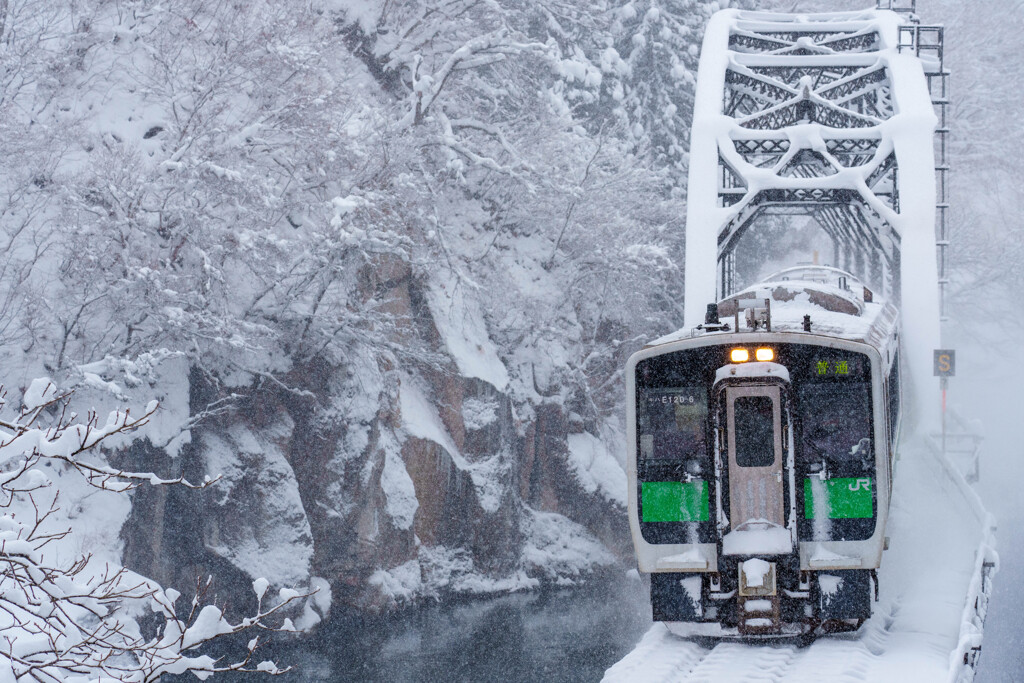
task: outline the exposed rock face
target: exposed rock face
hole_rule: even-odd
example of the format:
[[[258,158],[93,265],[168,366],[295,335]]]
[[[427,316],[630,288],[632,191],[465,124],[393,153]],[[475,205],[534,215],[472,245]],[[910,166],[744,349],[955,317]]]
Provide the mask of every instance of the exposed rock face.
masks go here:
[[[385,262],[363,274],[363,289],[382,295],[392,313],[410,324],[396,329],[394,342],[426,346],[441,361],[401,368],[366,353],[334,362],[318,356],[292,368],[281,384],[258,380],[236,391],[245,396],[234,410],[200,422],[175,463],[164,457],[167,469],[183,469],[192,479],[220,475],[218,484],[202,492],[157,489],[136,491],[133,516],[125,528],[127,565],[181,590],[189,588],[195,576],[215,574],[222,590],[242,600],[252,579],[263,576],[276,585],[306,586],[313,576],[329,581],[335,602],[367,609],[383,609],[426,596],[504,591],[536,586],[542,581],[573,581],[630,554],[624,509],[625,476],[603,445],[570,453],[570,444],[600,444],[581,417],[550,388],[528,400],[516,397],[516,377],[509,378],[497,359],[457,359],[436,318],[438,307],[401,262]],[[201,372],[193,369],[190,378],[190,414],[195,415],[224,394]]]

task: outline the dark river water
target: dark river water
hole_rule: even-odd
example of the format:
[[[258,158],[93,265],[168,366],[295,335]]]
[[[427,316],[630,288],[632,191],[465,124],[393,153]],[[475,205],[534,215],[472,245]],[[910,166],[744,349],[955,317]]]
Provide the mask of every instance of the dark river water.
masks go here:
[[[335,614],[312,635],[292,642],[273,644],[257,653],[260,659],[272,658],[281,666],[292,666],[295,670],[274,680],[283,682],[314,681],[580,681],[599,681],[605,670],[630,651],[651,624],[647,590],[639,580],[624,578],[579,588],[523,593],[451,604],[434,604],[388,617],[359,617]]]

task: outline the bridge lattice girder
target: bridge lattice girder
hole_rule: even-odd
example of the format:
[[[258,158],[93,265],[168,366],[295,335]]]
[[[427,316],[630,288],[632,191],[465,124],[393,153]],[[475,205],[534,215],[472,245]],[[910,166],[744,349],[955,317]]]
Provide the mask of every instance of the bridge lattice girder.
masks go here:
[[[935,166],[932,137],[936,121],[925,73],[917,54],[900,53],[898,42],[909,19],[892,11],[876,10],[828,14],[790,15],[725,10],[714,15],[707,29],[699,71],[691,152],[687,224],[686,325],[700,324],[706,303],[724,298],[742,283],[736,282],[736,251],[747,231],[770,215],[794,215],[812,218],[833,241],[835,264],[850,270],[884,296],[902,303],[905,327],[912,318],[923,342],[933,349],[938,342],[938,291],[935,258]]]

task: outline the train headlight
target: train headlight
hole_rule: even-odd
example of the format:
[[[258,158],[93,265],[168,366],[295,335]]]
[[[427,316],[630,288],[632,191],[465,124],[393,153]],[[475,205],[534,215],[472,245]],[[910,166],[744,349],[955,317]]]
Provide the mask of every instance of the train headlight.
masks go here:
[[[774,353],[773,349],[769,348],[758,348],[755,352],[756,360],[764,362],[771,361],[774,359]]]
[[[750,357],[748,349],[741,348],[737,348],[732,350],[730,355],[731,361],[737,363],[744,362],[748,361]]]

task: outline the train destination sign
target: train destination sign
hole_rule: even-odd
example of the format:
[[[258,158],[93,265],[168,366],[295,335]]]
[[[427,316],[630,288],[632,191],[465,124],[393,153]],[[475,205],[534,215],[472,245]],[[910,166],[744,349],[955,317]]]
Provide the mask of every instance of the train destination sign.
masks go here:
[[[814,360],[812,368],[812,374],[816,376],[833,376],[842,377],[861,376],[862,368],[860,358],[819,358]]]

